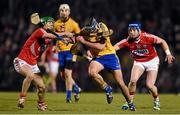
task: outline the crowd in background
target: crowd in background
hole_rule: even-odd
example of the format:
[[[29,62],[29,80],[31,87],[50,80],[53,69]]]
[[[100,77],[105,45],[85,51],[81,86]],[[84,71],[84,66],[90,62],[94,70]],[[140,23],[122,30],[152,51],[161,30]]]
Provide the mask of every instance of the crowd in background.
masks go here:
[[[165,56],[164,52],[157,45],[157,50],[161,60],[158,78],[156,83],[160,93],[176,93],[180,92],[180,34],[180,1],[176,0],[64,0],[66,1],[58,0],[1,0],[0,3],[1,10],[0,11],[0,79],[0,91],[20,91],[21,85],[23,78],[17,73],[15,71],[13,67],[13,59],[16,57],[25,41],[31,34],[37,26],[30,23],[30,15],[35,12],[38,12],[42,16],[50,15],[56,19],[58,18],[58,8],[61,3],[68,3],[71,8],[71,17],[77,21],[82,28],[87,18],[91,17],[95,17],[98,21],[102,21],[108,25],[108,27],[113,29],[114,33],[111,38],[112,44],[114,44],[127,36],[127,27],[128,23],[134,21],[142,23],[142,30],[152,33],[166,40],[169,45],[172,52],[176,59],[172,65],[168,65],[164,60]],[[88,76],[87,69],[88,61],[80,61],[75,64],[73,72],[75,79],[79,85],[85,91],[97,91],[97,84],[92,80]],[[120,59],[124,77],[125,82],[128,84],[129,79],[132,65],[132,60],[127,50],[122,50],[117,52]],[[107,82],[113,86],[114,91],[119,91],[118,87],[116,86],[111,74],[107,74],[107,71],[102,71],[102,74]],[[138,83],[138,92],[148,92],[145,83],[145,77],[142,77]],[[57,84],[58,90],[61,91],[65,90],[64,82],[58,75]]]

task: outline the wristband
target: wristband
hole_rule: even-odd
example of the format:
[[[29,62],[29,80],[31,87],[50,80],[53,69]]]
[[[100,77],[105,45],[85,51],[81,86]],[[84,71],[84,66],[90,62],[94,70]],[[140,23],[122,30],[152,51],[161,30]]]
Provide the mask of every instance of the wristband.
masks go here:
[[[171,53],[169,49],[165,50],[166,55],[171,55]]]
[[[59,35],[57,37],[58,40],[63,40],[63,37]]]

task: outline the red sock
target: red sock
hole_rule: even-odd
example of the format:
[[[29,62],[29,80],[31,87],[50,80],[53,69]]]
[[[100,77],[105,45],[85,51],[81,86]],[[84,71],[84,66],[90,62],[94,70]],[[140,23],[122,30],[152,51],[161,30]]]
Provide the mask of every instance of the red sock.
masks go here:
[[[134,92],[129,92],[130,95],[134,95]]]
[[[26,97],[28,95],[25,93],[21,92],[20,95],[20,97]]]
[[[129,92],[130,96],[130,100],[133,101],[135,92]]]
[[[45,101],[43,100],[39,100],[36,102],[41,103],[45,103]]]

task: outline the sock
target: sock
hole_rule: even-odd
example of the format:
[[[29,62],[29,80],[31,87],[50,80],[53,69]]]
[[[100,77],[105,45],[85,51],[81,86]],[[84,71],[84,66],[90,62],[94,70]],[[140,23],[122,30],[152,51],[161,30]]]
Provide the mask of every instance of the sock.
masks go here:
[[[133,101],[135,92],[129,92],[130,96],[130,101]]]
[[[71,95],[72,91],[71,90],[67,90],[66,93],[66,100],[71,100]]]
[[[26,97],[28,95],[25,93],[21,92],[20,95],[20,97]]]
[[[73,89],[74,93],[78,94],[79,92],[79,87],[76,83],[74,84],[73,85]]]
[[[104,90],[105,90],[106,93],[111,93],[112,92],[112,88],[110,86],[106,86]]]

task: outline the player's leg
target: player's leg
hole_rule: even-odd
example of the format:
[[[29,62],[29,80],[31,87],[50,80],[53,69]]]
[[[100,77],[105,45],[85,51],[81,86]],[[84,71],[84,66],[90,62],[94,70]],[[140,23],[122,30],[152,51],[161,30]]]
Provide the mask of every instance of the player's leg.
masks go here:
[[[147,79],[146,84],[154,99],[154,109],[156,110],[160,110],[160,102],[158,92],[157,86],[156,88],[155,84],[157,76],[157,74],[158,72],[154,70],[150,70],[152,71],[148,71],[147,74]]]
[[[49,64],[50,69],[49,74],[51,78],[51,84],[52,92],[56,93],[57,92],[56,83],[56,79],[58,72],[59,67],[59,63],[55,61],[50,61]]]
[[[36,73],[38,74],[34,74],[34,79],[33,80],[37,88],[38,102],[37,100],[38,104],[37,106],[38,108],[38,109],[43,111],[47,109],[47,106],[45,102],[45,86],[41,75],[39,74],[41,73]]]
[[[113,75],[113,76],[118,84],[118,86],[119,86],[121,90],[123,95],[128,103],[129,101],[130,103],[129,92],[129,91],[127,87],[124,82],[122,73],[120,63],[118,57],[115,55],[111,55],[108,57],[111,57],[108,62],[105,62],[105,68],[108,68],[113,71],[111,71]]]
[[[73,83],[72,81],[73,86],[72,89],[74,93],[74,96],[75,102],[78,102],[80,98],[80,94],[82,90],[77,84],[73,78]],[[72,58],[73,65],[77,60],[78,56],[77,55],[73,55]]]
[[[80,94],[82,90],[76,83],[74,80],[73,78],[72,85],[73,83],[72,90],[74,92],[74,96],[75,102],[78,102],[80,98]]]
[[[122,73],[120,63],[118,57],[116,55],[112,55],[113,54],[109,55],[106,55],[104,59],[108,59],[108,61],[103,62],[105,68],[106,68],[112,71],[112,73],[122,92],[124,97],[125,97],[127,104],[127,110],[128,108],[132,111],[135,111],[136,110],[134,105],[132,101],[130,100],[129,91],[127,87],[124,82]]]
[[[69,76],[67,82],[70,82],[65,84],[68,84],[65,86],[67,86],[66,90],[67,88],[67,103],[69,99],[71,102],[71,98],[72,92],[74,92],[74,96],[75,102],[78,102],[80,98],[81,88],[77,85],[72,77],[73,76]]]
[[[65,80],[66,90],[66,101],[67,103],[71,102],[72,88],[73,84],[72,73],[72,69],[69,69],[65,68],[64,72],[65,76]]]
[[[53,93],[56,93],[57,92],[56,83],[56,76],[58,75],[50,71],[49,74],[51,78],[51,88]]]
[[[22,87],[19,99],[18,106],[18,107],[23,108],[24,108],[24,106],[27,94],[29,88],[32,80],[33,80],[33,75],[31,74],[33,74],[31,70],[32,69],[27,66],[25,64],[22,68],[21,66],[20,73],[21,73],[25,75],[25,79],[23,81]]]
[[[89,76],[93,79],[100,85],[102,89],[106,89],[104,88],[108,85],[107,84],[99,73],[100,71],[104,69],[103,65],[98,62],[93,60],[94,61],[91,61],[88,68]]]
[[[75,62],[73,62],[73,56],[71,52],[69,51],[66,52],[66,53],[65,72],[66,86],[67,86],[66,90],[67,88],[67,100],[71,100],[71,98],[72,90],[75,94],[74,93],[75,102],[77,102],[80,98],[80,93],[81,89],[80,88],[75,82],[72,75],[72,70]]]
[[[22,86],[21,94],[27,94],[27,92],[30,86],[31,82],[34,78],[34,73],[32,72],[31,67],[30,67],[27,65],[23,65],[20,69],[20,73],[25,76],[25,80],[24,78]]]
[[[66,101],[69,102],[71,101],[72,90],[75,94],[74,95],[75,102],[76,102],[80,99],[80,95],[81,89],[75,82],[72,76],[72,67],[74,63],[71,61],[67,61],[66,63],[66,67],[64,71],[65,72],[65,76],[66,88]]]
[[[134,99],[134,96],[136,89],[137,82],[141,75],[143,74],[144,70],[143,66],[139,65],[134,65],[131,71],[131,76],[130,81],[128,87],[131,101],[132,100]]]
[[[128,105],[124,108],[121,109],[126,110],[127,110],[129,105],[129,109],[133,111],[135,111],[136,110],[134,104],[130,99],[129,91],[128,88],[124,82],[122,72],[119,68],[118,70],[115,70],[112,72],[114,77],[115,78],[117,83],[118,83],[118,85],[120,88],[124,97],[125,97],[127,104]]]
[[[93,79],[100,85],[102,89],[104,89],[106,93],[108,105],[109,104],[111,103],[113,99],[112,92],[112,88],[108,85],[107,84],[99,73],[100,71],[104,69],[104,66],[100,63],[94,60],[90,62],[88,70],[90,78],[91,76],[92,78]]]
[[[144,70],[143,66],[140,64],[134,63],[133,67],[131,71],[131,76],[130,81],[128,86],[130,98],[131,101],[133,102],[134,97],[136,89],[136,85],[138,80],[142,74],[143,74]],[[128,105],[127,103],[126,103],[122,105],[122,109],[125,110],[127,110],[129,106]]]
[[[25,79],[23,81],[22,87],[18,103],[18,107],[23,108],[24,108],[25,101],[27,94],[27,92],[30,86],[31,82],[32,81],[34,76],[33,75],[32,69],[30,65],[29,65],[24,61],[16,58],[14,61],[14,66],[16,71],[25,77]]]
[[[146,67],[147,65],[147,74],[146,85],[151,93],[154,99],[154,107],[152,107],[156,110],[160,110],[160,103],[159,99],[158,90],[156,86],[155,85],[155,84],[157,77],[159,65],[159,58],[157,57],[153,59],[148,62],[147,61]]]
[[[66,92],[66,102],[69,103],[71,102],[72,86],[72,78],[70,77],[72,73],[72,69],[70,68],[70,70],[67,66],[67,64],[68,66],[69,64],[71,68],[71,66],[72,65],[68,63],[70,62],[71,64],[71,57],[70,58],[68,62],[67,57],[67,52],[65,51],[61,51],[63,52],[59,52],[58,55],[59,60],[60,72],[60,76],[65,80]]]
[[[67,79],[67,75],[68,71],[67,73],[68,69],[66,69],[66,76],[65,73],[65,68],[64,70],[60,69],[60,76],[63,77],[61,78],[65,80],[66,94],[66,103],[71,103],[72,87],[72,80],[71,79]],[[70,82],[71,85],[70,86],[68,82]],[[71,69],[71,71],[72,71],[72,70]]]

